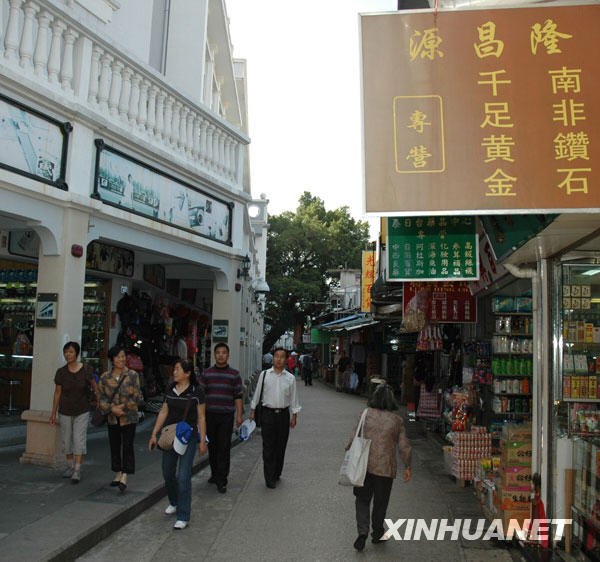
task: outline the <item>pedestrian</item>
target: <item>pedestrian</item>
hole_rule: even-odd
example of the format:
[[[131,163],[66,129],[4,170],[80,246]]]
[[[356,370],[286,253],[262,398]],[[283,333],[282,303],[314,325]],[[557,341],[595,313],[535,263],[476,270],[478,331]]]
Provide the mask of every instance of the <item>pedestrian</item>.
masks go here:
[[[127,487],[127,475],[135,473],[134,439],[138,417],[138,405],[142,403],[142,396],[138,374],[126,367],[126,351],[121,345],[116,345],[108,351],[108,356],[112,364],[112,368],[101,376],[98,387],[99,397],[99,408],[102,414],[108,414],[108,433],[111,455],[111,467],[115,475],[110,485],[118,488],[123,493]]]
[[[287,360],[287,370],[291,373],[293,374],[296,366],[296,362],[294,354],[292,354],[294,353],[290,354]]]
[[[254,420],[257,404],[262,391],[262,417],[261,421],[262,433],[264,474],[266,486],[270,488],[275,488],[283,469],[285,454],[290,428],[295,428],[297,421],[297,415],[301,408],[298,400],[295,377],[285,369],[287,354],[286,350],[282,348],[276,348],[273,353],[273,367],[262,372],[251,403],[251,410],[250,421]]]
[[[176,341],[174,348],[174,355],[182,360],[188,360],[188,348],[185,336],[186,335],[181,332],[177,334]]]
[[[66,455],[67,467],[63,474],[63,478],[70,478],[73,484],[79,483],[81,476],[81,468],[83,457],[86,453],[87,431],[90,408],[95,408],[97,401],[97,392],[92,369],[90,365],[79,361],[80,346],[77,342],[69,341],[63,347],[63,354],[67,364],[57,370],[54,378],[55,388],[52,412],[49,420],[51,425],[55,425],[58,413],[63,451]]]
[[[243,394],[244,388],[238,371],[229,366],[229,346],[224,343],[219,343],[214,346],[215,365],[205,370],[200,379],[200,385],[205,394],[206,404],[206,416],[209,459],[211,470],[211,476],[207,482],[216,484],[219,493],[225,493],[228,481],[228,476],[230,468],[230,453],[234,419],[238,428],[242,422]]]
[[[162,427],[181,422],[186,422],[191,427],[192,432],[184,452],[180,454],[175,448],[162,451],[162,470],[170,505],[164,510],[167,515],[176,514],[174,529],[185,529],[189,522],[191,514],[191,485],[192,467],[196,449],[195,445],[198,441],[198,452],[200,456],[207,452],[206,441],[205,399],[204,393],[197,383],[192,362],[185,360],[177,360],[174,365],[173,372],[174,381],[165,394],[163,405],[157,417],[148,446],[151,452],[157,445],[157,434]],[[177,472],[177,463],[179,467]]]
[[[394,478],[396,477],[396,446],[405,465],[403,481],[408,482],[411,477],[411,447],[407,438],[403,419],[394,412],[398,407],[391,387],[386,384],[379,384],[368,401],[368,408],[363,428],[363,437],[371,440],[366,475],[363,487],[354,487],[355,505],[358,536],[354,543],[354,548],[359,551],[363,551],[369,530],[370,518],[372,522],[372,543],[376,544],[384,541],[384,521]],[[349,449],[359,422],[357,421],[352,437],[345,449]],[[372,515],[371,512],[371,500],[373,500]]]
[[[300,359],[302,368],[302,377],[305,383],[305,386],[312,386],[312,377],[313,359],[311,353],[307,353],[302,355]]]
[[[269,351],[263,355],[262,361],[263,365],[263,369],[268,369],[272,367],[273,361],[273,354]]]

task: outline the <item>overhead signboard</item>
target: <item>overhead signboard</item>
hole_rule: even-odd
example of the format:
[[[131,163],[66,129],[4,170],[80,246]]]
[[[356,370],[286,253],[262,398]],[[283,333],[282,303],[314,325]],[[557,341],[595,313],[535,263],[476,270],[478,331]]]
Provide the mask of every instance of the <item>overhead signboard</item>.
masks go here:
[[[467,282],[423,283],[404,283],[404,312],[405,318],[413,304],[413,299],[419,299],[421,294],[428,294],[427,307],[425,313],[430,323],[474,323],[477,319],[477,311],[476,298],[472,296]]]
[[[522,213],[534,209],[537,213],[600,209],[600,140],[600,105],[594,100],[600,87],[600,34],[597,29],[600,13],[600,5],[516,8],[511,9],[399,13],[361,16],[365,204],[366,212],[384,215]]]
[[[476,230],[476,219],[472,217],[453,217],[439,216],[437,217],[388,217],[387,222],[388,281],[431,280],[429,281],[460,280],[478,280],[478,240]]]
[[[475,296],[489,288],[492,284],[501,279],[508,274],[507,269],[496,260],[492,246],[486,234],[481,234],[479,242],[479,280],[468,283],[471,294]]]

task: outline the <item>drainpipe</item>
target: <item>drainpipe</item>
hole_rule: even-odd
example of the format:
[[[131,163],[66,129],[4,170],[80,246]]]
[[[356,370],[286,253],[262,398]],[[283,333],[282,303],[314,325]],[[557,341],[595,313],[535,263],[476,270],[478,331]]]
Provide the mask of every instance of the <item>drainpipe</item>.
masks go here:
[[[502,264],[513,276],[520,278],[528,278],[532,280],[533,324],[533,369],[532,392],[533,403],[532,422],[532,474],[536,472],[540,474],[542,479],[542,499],[547,513],[550,513],[549,496],[549,470],[543,469],[550,467],[551,426],[550,422],[551,414],[551,391],[550,386],[551,366],[548,358],[552,357],[550,335],[546,318],[550,319],[550,307],[551,299],[549,277],[550,262],[546,259],[540,259],[536,267],[517,266],[512,264]],[[547,354],[542,352],[548,350]]]

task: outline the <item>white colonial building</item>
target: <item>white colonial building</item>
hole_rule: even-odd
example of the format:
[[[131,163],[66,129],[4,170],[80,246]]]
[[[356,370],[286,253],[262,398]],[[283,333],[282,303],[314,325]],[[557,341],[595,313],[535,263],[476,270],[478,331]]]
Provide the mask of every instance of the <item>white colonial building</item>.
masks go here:
[[[216,341],[226,341],[231,349],[231,364],[247,376],[260,367],[262,331],[267,220],[266,198],[252,200],[249,175],[245,61],[233,59],[225,0],[0,0],[0,375],[15,382],[10,388],[13,406],[27,408],[22,417],[28,420],[28,443],[22,461],[52,465],[56,463],[57,434],[48,423],[55,369],[63,363],[62,346],[71,339],[82,343],[83,356],[100,372],[105,368],[107,347],[125,339],[140,350],[146,377],[161,386],[170,341],[177,332],[187,337],[188,349],[201,367],[210,361],[210,350]],[[9,387],[4,387],[0,402],[9,401]]]

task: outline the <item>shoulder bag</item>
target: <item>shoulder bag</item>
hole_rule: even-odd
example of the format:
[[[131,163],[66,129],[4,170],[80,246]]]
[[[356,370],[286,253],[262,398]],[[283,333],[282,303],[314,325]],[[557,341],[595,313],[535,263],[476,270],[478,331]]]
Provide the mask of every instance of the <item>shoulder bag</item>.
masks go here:
[[[159,438],[157,442],[158,448],[164,451],[172,450],[176,434],[176,429],[179,422],[176,422],[163,427]],[[190,405],[193,400],[187,398],[183,417],[181,421],[186,421]]]
[[[371,440],[363,437],[364,424],[368,408],[363,411],[363,412],[351,445],[345,455],[340,471],[339,484],[346,486],[363,487],[364,481],[366,474]]]
[[[261,427],[262,419],[262,400],[264,388],[264,382],[266,375],[266,370],[262,372],[261,389],[259,399],[256,405],[254,413],[254,420],[257,427]]]
[[[91,422],[93,426],[99,427],[103,426],[107,422],[109,414],[103,414],[100,409],[99,404],[92,413]],[[122,383],[126,376],[127,375],[123,374],[120,379],[118,384],[111,396],[109,402],[111,404]]]

